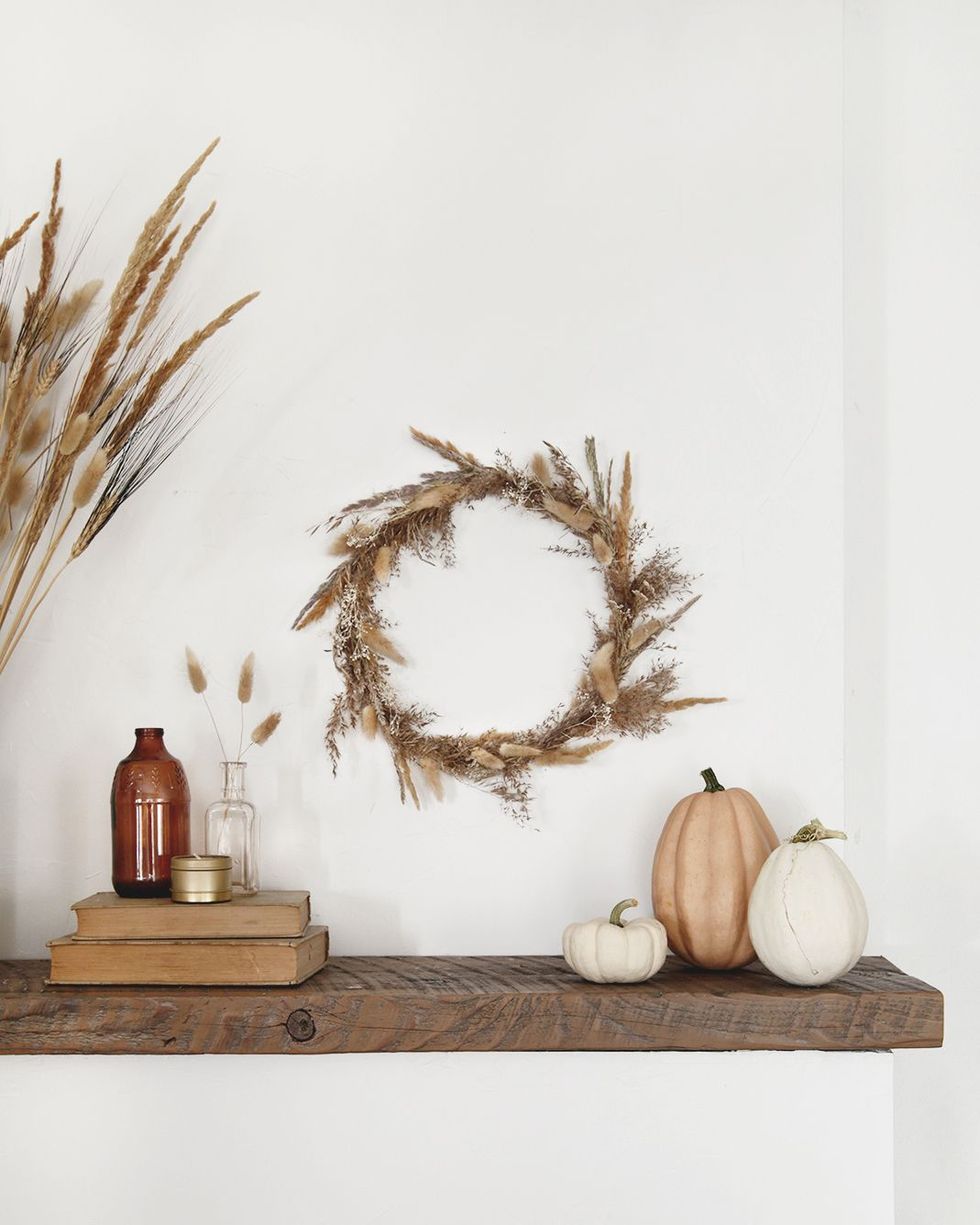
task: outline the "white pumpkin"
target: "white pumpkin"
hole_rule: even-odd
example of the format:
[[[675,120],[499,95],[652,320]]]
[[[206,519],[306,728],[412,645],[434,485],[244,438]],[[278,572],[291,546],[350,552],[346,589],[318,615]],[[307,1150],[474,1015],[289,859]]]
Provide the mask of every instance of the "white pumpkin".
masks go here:
[[[563,933],[562,945],[564,958],[571,969],[587,980],[598,983],[628,983],[644,981],[652,976],[663,966],[667,953],[667,935],[663,924],[653,918],[639,918],[623,923],[622,912],[638,905],[637,899],[626,899],[613,908],[608,920],[600,917],[590,921],[570,924]]]
[[[854,877],[838,855],[822,843],[829,838],[846,838],[845,833],[827,829],[815,819],[770,854],[757,877],[749,902],[748,923],[750,939],[760,961],[772,974],[789,983],[806,986],[823,985],[848,972],[862,955],[867,937],[868,919],[864,897]]]

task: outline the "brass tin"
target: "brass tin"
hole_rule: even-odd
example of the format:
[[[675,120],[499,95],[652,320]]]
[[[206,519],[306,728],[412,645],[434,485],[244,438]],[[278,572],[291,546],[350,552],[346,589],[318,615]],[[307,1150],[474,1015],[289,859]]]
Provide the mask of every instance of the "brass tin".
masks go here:
[[[171,857],[171,896],[173,901],[184,903],[214,903],[232,901],[232,861],[229,855],[183,855]]]

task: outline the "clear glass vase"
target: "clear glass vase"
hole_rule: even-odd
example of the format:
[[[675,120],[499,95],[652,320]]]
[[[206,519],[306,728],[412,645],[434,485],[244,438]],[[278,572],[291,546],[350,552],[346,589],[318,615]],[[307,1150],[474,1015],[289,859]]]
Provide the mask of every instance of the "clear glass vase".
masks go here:
[[[254,807],[245,797],[244,774],[246,762],[221,762],[223,776],[222,797],[207,808],[205,820],[206,853],[228,855],[232,861],[232,886],[235,893],[248,895],[258,892],[258,816]]]

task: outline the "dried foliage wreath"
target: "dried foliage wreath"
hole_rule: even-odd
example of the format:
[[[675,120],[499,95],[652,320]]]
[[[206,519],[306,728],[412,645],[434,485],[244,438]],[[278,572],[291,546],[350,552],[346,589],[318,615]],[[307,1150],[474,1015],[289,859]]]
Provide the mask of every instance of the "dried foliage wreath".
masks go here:
[[[421,806],[414,767],[437,799],[443,799],[443,774],[489,790],[519,819],[527,819],[531,772],[547,765],[578,765],[610,745],[612,735],[643,737],[661,731],[672,712],[724,698],[669,698],[676,685],[675,665],[659,656],[631,680],[633,667],[698,599],[696,595],[667,612],[668,603],[689,592],[689,583],[671,550],[657,550],[645,561],[637,556],[649,530],[634,519],[630,455],[626,455],[615,497],[612,464],[602,473],[592,437],[585,441],[591,489],[560,450],[550,444],[523,470],[500,452],[489,466],[453,445],[412,429],[413,438],[452,464],[453,470],[423,474],[416,483],[374,495],[345,507],[320,527],[340,531],[330,548],[344,558],[310,598],[293,625],[298,630],[322,619],[332,607],[339,611],[333,637],[333,658],[344,682],[326,726],[325,741],[336,772],[340,736],[359,725],[372,738],[381,733],[391,751],[402,799]],[[453,509],[489,498],[499,499],[546,518],[571,533],[575,544],[557,551],[590,559],[603,577],[607,606],[605,619],[593,618],[593,644],[571,699],[534,728],[519,732],[488,731],[474,735],[431,735],[425,730],[435,715],[415,704],[403,704],[392,683],[391,667],[407,664],[374,600],[406,549],[427,560],[453,561]]]

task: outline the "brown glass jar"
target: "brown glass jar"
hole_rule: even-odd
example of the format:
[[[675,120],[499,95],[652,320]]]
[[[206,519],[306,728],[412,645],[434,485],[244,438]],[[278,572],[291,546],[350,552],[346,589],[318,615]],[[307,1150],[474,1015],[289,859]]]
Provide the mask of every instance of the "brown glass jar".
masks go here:
[[[186,776],[180,762],[168,752],[164,744],[162,728],[137,728],[134,749],[116,768],[111,794],[111,814],[113,853],[112,883],[117,894],[123,897],[169,896],[171,879],[170,862],[172,856],[190,853],[190,797]]]

